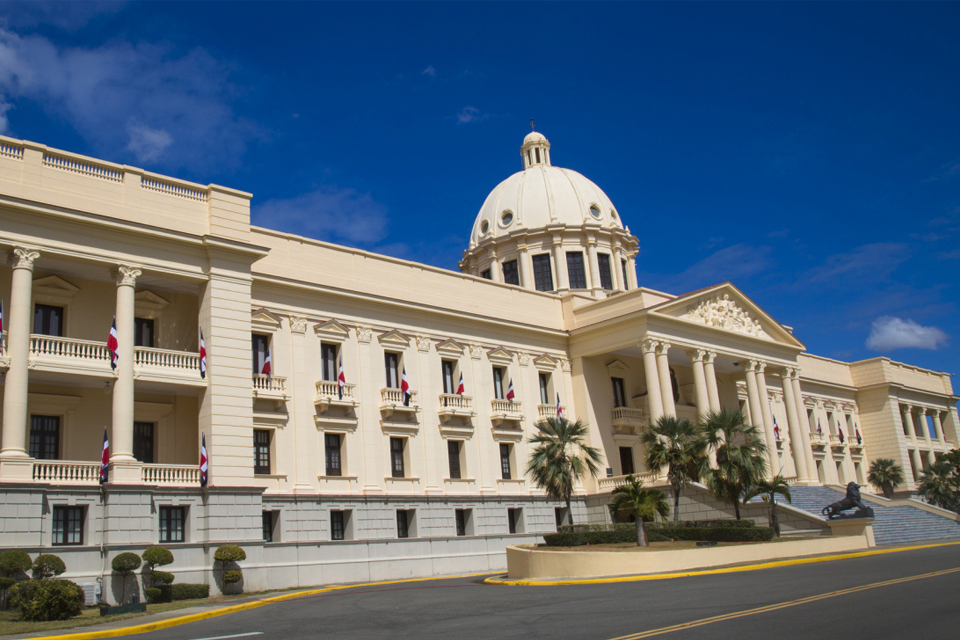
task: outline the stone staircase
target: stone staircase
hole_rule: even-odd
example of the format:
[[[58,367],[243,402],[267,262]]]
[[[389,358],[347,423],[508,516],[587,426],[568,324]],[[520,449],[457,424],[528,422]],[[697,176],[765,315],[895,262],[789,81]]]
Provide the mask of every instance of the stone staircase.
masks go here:
[[[874,510],[875,518],[873,525],[874,537],[878,545],[895,544],[907,542],[949,538],[960,538],[960,523],[943,516],[938,515],[913,506],[885,506],[868,499],[862,492],[862,502]],[[843,498],[846,494],[836,489],[820,486],[791,486],[792,506],[822,518],[821,510],[826,506]],[[785,502],[779,495],[778,502]]]

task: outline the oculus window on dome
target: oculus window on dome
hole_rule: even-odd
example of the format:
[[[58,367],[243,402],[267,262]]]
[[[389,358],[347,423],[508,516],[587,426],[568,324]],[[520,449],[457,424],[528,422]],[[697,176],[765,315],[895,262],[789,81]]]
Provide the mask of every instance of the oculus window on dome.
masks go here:
[[[501,226],[505,228],[511,225],[514,219],[514,215],[510,210],[505,210],[502,214],[500,220]]]
[[[589,212],[595,219],[600,220],[602,216],[601,212],[598,206],[594,204],[589,207]]]
[[[482,222],[480,227],[480,231],[482,235],[486,235],[489,231],[489,222],[485,220],[485,221]]]

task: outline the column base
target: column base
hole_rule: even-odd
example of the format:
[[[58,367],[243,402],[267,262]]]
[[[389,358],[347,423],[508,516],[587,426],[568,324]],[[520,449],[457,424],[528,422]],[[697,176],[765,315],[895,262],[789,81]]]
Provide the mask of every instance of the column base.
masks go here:
[[[33,481],[33,469],[34,459],[24,455],[25,456],[4,457],[0,458],[0,481],[5,482],[20,482],[27,483]]]
[[[110,462],[108,470],[108,484],[113,485],[137,485],[143,483],[142,476],[142,470],[143,464],[137,460],[129,461],[122,460]]]

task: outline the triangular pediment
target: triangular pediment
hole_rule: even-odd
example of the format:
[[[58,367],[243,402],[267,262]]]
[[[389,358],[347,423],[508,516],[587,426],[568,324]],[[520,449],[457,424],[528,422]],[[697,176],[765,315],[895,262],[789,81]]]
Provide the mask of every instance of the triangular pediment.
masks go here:
[[[446,339],[436,345],[437,352],[444,356],[452,358],[458,358],[464,354],[465,346],[452,339]]]
[[[281,326],[283,318],[263,308],[253,310],[251,320],[251,325],[253,329],[262,331],[271,332],[278,330]]]
[[[410,338],[398,330],[391,330],[378,335],[378,340],[382,346],[400,349],[405,349],[409,346]]]
[[[349,336],[349,328],[335,320],[332,319],[325,322],[316,324],[314,329],[317,336],[324,340],[335,342],[344,342]]]
[[[42,303],[49,302],[56,304],[63,304],[69,301],[80,289],[57,275],[44,276],[33,281],[32,287],[34,299]]]
[[[513,352],[512,352],[501,346],[487,352],[488,360],[494,364],[506,366],[512,363],[514,356]]]
[[[147,290],[142,290],[135,293],[135,316],[142,318],[156,319],[170,302],[151,291]]]
[[[606,367],[611,376],[619,377],[626,373],[630,371],[629,367],[619,360],[613,360],[606,365]]]
[[[554,370],[559,362],[557,359],[545,354],[543,354],[533,359],[534,366],[539,370],[546,372],[550,372]]]
[[[801,348],[806,348],[792,333],[730,283],[727,282],[681,296],[652,308],[651,313],[707,327],[711,329],[744,335],[754,338]]]

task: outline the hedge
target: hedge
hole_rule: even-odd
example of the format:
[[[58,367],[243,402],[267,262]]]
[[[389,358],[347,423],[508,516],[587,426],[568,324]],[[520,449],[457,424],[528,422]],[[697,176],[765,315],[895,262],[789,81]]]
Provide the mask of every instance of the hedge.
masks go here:
[[[144,592],[148,602],[153,603],[157,603],[161,601],[162,593],[160,588],[146,588]]]
[[[610,525],[568,525],[560,527],[556,534],[544,534],[544,539],[547,545],[563,547],[596,544],[637,543],[636,525],[632,523],[621,523]],[[648,541],[664,541],[668,539],[655,533],[651,529],[647,524]]]
[[[653,542],[675,540],[733,542],[747,542],[768,541],[772,539],[774,533],[772,527],[757,527],[752,520],[703,520],[661,524],[645,524],[648,541]],[[620,523],[609,525],[567,525],[559,527],[556,534],[544,534],[544,540],[548,546],[566,547],[599,544],[637,543],[635,524]]]
[[[699,527],[689,526],[655,525],[650,527],[650,533],[654,533],[664,538],[676,540],[700,541],[735,542],[749,542],[770,541],[775,533],[772,527],[758,527],[754,526],[748,527]]]
[[[84,604],[84,595],[82,589],[76,584],[70,581],[61,579],[47,579],[43,580],[32,580],[19,583],[11,589],[11,605],[20,608],[24,620],[34,621],[65,620],[81,614]]]
[[[209,598],[209,584],[176,583],[171,585],[164,585],[161,590],[170,588],[171,600],[183,600]]]
[[[741,519],[743,520],[698,520],[663,523],[662,526],[681,527],[710,528],[754,528],[756,523],[752,520]]]

